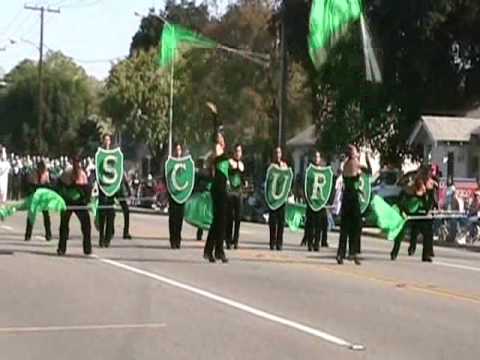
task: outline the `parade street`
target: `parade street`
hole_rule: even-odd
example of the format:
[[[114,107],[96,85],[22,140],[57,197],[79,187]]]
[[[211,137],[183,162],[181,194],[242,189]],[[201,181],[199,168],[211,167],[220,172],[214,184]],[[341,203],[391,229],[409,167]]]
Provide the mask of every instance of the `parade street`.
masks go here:
[[[133,241],[115,237],[109,250],[94,247],[93,256],[85,257],[82,251],[78,221],[72,218],[67,256],[56,256],[57,236],[49,243],[43,239],[41,224],[37,222],[31,242],[23,242],[25,214],[19,213],[0,226],[0,281],[2,285],[0,300],[0,339],[1,359],[110,359],[363,359],[474,359],[480,356],[479,336],[480,310],[480,252],[437,247],[433,264],[420,262],[420,246],[415,257],[407,257],[405,243],[396,262],[390,261],[391,242],[364,236],[362,244],[362,266],[356,266],[348,260],[343,267],[336,264],[335,257],[338,234],[329,233],[330,248],[314,253],[300,247],[301,234],[286,231],[284,252],[273,252],[268,249],[268,231],[267,226],[243,223],[239,249],[226,252],[231,262],[210,264],[202,258],[204,241],[195,241],[195,229],[184,224],[182,250],[170,250],[168,240],[168,217],[135,213],[131,218]],[[121,216],[117,216],[116,234],[120,234],[122,223]],[[53,229],[58,229],[58,216],[53,216]],[[98,238],[94,231],[93,243],[97,246]]]

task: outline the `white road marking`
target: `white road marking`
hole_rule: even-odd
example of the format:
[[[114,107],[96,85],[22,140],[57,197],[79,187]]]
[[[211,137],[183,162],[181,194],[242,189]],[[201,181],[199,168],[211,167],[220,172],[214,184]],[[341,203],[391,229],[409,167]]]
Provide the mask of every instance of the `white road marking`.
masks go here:
[[[165,324],[161,323],[152,323],[148,324],[118,324],[96,325],[63,326],[45,326],[23,327],[8,327],[0,328],[0,334],[5,333],[18,333],[41,332],[70,331],[104,330],[142,329],[153,328],[162,328],[166,326]]]
[[[161,282],[190,292],[250,314],[297,330],[313,336],[318,337],[330,343],[356,351],[365,349],[365,346],[353,343],[325,332],[279,316],[274,315],[245,304],[223,297],[202,289],[185,284],[169,278],[165,277],[131,266],[105,258],[97,257],[98,260],[106,264],[132,272]]]
[[[14,228],[10,226],[6,225],[1,225],[0,228],[6,230],[10,231],[14,231]]]
[[[467,270],[471,271],[480,272],[480,268],[471,266],[458,264],[442,262],[440,261],[434,261],[434,264],[441,266],[458,269]]]
[[[43,236],[36,235],[33,237],[37,240],[44,240],[45,242],[46,238]]]

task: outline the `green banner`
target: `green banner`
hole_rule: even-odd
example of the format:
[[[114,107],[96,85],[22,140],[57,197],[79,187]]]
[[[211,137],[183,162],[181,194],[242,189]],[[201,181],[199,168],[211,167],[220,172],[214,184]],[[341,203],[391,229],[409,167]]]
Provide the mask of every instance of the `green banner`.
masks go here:
[[[363,173],[360,175],[359,184],[359,198],[361,213],[364,214],[370,204],[372,193],[371,183],[371,179],[370,175]]]
[[[327,203],[331,194],[333,186],[333,171],[331,167],[321,167],[310,164],[307,168],[305,174],[304,187],[305,197],[311,209],[316,212],[322,209]]]
[[[180,158],[169,157],[165,165],[165,175],[167,188],[170,195],[175,202],[179,204],[183,204],[188,200],[192,193],[195,181],[195,165],[191,155]]]
[[[113,196],[119,190],[123,180],[124,166],[124,161],[123,154],[119,148],[108,150],[99,147],[95,156],[96,172],[97,182],[100,189],[107,196]]]
[[[293,180],[293,172],[290,167],[286,168],[282,168],[275,164],[271,164],[268,169],[266,174],[265,195],[265,199],[268,207],[272,210],[276,210],[285,204],[287,200],[292,186]]]

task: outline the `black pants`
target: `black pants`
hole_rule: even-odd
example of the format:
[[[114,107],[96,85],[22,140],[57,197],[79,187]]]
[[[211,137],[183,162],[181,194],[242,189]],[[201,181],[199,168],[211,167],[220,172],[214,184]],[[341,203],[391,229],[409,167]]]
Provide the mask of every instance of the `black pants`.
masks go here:
[[[242,199],[240,194],[236,193],[231,193],[228,197],[227,223],[226,234],[226,239],[227,247],[230,247],[232,245],[236,248],[238,247],[239,235],[242,207]]]
[[[420,232],[423,236],[423,244],[422,259],[426,259],[430,258],[433,254],[433,220],[415,220],[410,223],[411,227],[411,234],[410,245],[409,249],[416,249],[417,236]],[[398,255],[405,230],[397,237],[394,243],[394,246],[391,253],[392,257],[396,258]]]
[[[91,225],[89,213],[87,210],[68,210],[61,213],[60,230],[60,237],[58,247],[58,251],[65,254],[67,247],[67,240],[68,238],[69,222],[73,211],[75,213],[80,222],[83,239],[83,250],[85,254],[91,254]]]
[[[180,204],[176,203],[173,199],[169,197],[169,225],[170,245],[172,249],[179,248],[181,247],[181,235],[184,213],[184,204]]]
[[[50,217],[48,211],[42,211],[44,223],[45,232],[45,236],[47,240],[50,240],[52,236],[51,228],[51,224]],[[27,216],[26,228],[25,235],[25,240],[30,240],[32,235],[33,225]]]
[[[360,251],[361,234],[362,226],[362,221],[359,201],[357,192],[353,191],[345,191],[343,195],[341,209],[341,219],[340,232],[339,245],[337,253],[337,257],[345,258],[346,253],[347,239],[349,246],[349,255],[356,256]]]
[[[197,241],[201,241],[203,236],[203,229],[201,228],[197,228],[197,230],[196,237]]]
[[[321,246],[328,246],[328,221],[326,209],[324,208],[316,212],[315,212],[307,205],[305,232],[309,251],[313,249],[316,251],[320,250],[319,249],[320,243],[321,238]]]
[[[219,258],[224,256],[224,251],[223,244],[225,237],[226,224],[227,196],[226,192],[220,191],[216,191],[212,190],[213,210],[213,219],[207,238],[205,245],[204,251],[204,255],[208,256],[213,255],[213,251],[215,251],[215,257]]]
[[[114,203],[114,197],[107,197],[100,189],[99,194],[99,203],[98,216],[99,228],[100,246],[109,246],[114,234],[114,220],[115,216]],[[102,206],[106,206],[108,208],[102,208]]]
[[[281,250],[283,246],[283,238],[285,219],[285,204],[276,210],[270,210],[269,217],[270,241],[270,249],[273,250],[276,248],[277,250]]]
[[[119,200],[119,203],[121,207],[123,215],[124,221],[123,236],[125,237],[129,235],[130,234],[129,229],[129,207],[126,200],[122,199],[124,200]]]

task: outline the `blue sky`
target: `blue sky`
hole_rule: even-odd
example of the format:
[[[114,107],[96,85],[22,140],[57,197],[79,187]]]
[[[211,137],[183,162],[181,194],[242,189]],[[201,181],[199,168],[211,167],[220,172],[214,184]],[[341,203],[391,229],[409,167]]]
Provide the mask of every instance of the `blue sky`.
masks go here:
[[[0,51],[0,66],[6,72],[10,71],[18,62],[26,58],[38,60],[38,49],[34,46],[39,43],[40,13],[36,11],[24,10],[24,4],[49,6],[53,8],[60,8],[61,14],[46,13],[44,40],[45,45],[54,50],[60,50],[85,68],[88,74],[101,79],[106,77],[110,68],[110,59],[127,56],[131,39],[140,24],[140,18],[135,16],[134,12],[146,14],[153,5],[156,9],[164,7],[165,0],[45,0],[41,1],[33,0],[2,0],[2,8],[0,12],[0,48],[7,46],[5,51]],[[8,39],[15,39],[18,43],[11,45]]]

